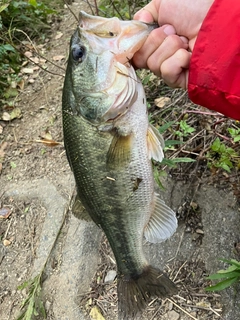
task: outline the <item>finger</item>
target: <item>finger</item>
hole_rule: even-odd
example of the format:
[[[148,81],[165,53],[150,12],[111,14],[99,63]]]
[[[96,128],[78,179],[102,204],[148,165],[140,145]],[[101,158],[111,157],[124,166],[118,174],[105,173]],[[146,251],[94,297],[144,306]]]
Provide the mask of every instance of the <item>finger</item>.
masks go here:
[[[163,43],[154,51],[152,55],[148,57],[147,64],[148,68],[157,75],[161,76],[162,72],[162,68],[161,67],[165,60],[169,59],[172,56],[180,49],[185,49],[185,52],[188,47],[188,44],[184,43],[180,37],[176,35],[171,35],[167,37],[166,37]]]
[[[134,19],[149,23],[152,22],[157,22],[158,20],[158,9],[159,5],[157,1],[156,6],[154,1],[152,1],[149,3],[143,8],[134,15]]]
[[[141,49],[137,52],[135,54],[133,58],[133,63],[135,67],[140,68],[147,68],[148,64],[147,65],[147,61],[152,54],[159,48],[164,41],[168,35],[175,34],[175,29],[170,25],[165,25],[165,26],[155,29],[151,32]]]
[[[186,89],[188,84],[188,71],[190,62],[191,54],[190,52],[184,49],[179,49],[170,57],[163,62],[160,69],[163,80],[171,87],[180,87],[184,89]]]
[[[154,22],[154,18],[153,18],[152,14],[143,8],[144,9],[142,9],[135,14],[133,18],[134,20],[138,20],[143,22],[150,23]]]

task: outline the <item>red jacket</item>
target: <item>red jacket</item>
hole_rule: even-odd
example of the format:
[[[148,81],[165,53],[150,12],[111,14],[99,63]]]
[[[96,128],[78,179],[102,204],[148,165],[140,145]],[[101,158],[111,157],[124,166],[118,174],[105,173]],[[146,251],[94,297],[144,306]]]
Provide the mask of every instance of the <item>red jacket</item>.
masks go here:
[[[206,17],[199,32],[193,52],[190,64],[189,75],[189,83],[188,87],[190,99],[195,103],[217,111],[229,117],[240,120],[240,0],[215,0]]]

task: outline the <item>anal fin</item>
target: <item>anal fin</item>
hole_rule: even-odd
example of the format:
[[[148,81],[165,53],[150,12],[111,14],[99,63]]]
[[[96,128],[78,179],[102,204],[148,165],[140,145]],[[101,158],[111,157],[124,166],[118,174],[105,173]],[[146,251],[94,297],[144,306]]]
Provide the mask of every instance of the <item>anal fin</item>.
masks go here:
[[[155,204],[153,213],[145,229],[144,233],[146,240],[152,243],[158,243],[164,241],[172,236],[175,231],[176,231],[177,227],[177,219],[175,214],[173,210],[166,205],[163,200],[161,200],[159,196],[156,192],[154,195],[154,202]]]
[[[73,202],[72,207],[71,209],[73,214],[76,218],[81,219],[87,221],[92,221],[92,219],[85,208],[83,206],[80,200],[78,195],[77,194]]]

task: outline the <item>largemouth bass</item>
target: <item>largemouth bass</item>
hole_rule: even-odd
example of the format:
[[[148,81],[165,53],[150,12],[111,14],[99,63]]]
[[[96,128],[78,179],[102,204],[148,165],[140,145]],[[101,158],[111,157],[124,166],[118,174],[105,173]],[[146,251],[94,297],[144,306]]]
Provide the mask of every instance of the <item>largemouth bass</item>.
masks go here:
[[[175,214],[160,198],[154,190],[154,185],[151,158],[161,162],[163,155],[163,139],[157,130],[149,124],[145,95],[143,87],[130,62],[133,55],[141,46],[153,28],[147,24],[137,21],[121,21],[117,18],[105,18],[92,16],[81,11],[78,27],[71,39],[69,57],[63,92],[63,120],[64,140],[67,156],[76,181],[77,191],[77,198],[72,210],[77,214],[79,198],[91,219],[104,231],[111,246],[116,260],[118,271],[117,289],[118,293],[119,319],[128,319],[134,316],[145,307],[151,296],[165,297],[176,293],[176,288],[172,281],[160,270],[151,266],[144,255],[142,244],[144,235],[147,240],[154,243],[164,241],[175,232],[177,225]],[[83,218],[87,219],[86,214],[82,214]]]

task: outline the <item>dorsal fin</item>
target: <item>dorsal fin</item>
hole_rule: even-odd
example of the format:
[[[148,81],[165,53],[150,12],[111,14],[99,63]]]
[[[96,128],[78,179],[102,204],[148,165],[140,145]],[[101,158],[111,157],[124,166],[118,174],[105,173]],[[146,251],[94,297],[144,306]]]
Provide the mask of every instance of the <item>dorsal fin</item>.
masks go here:
[[[148,241],[152,243],[158,243],[166,240],[167,239],[171,237],[176,230],[177,226],[177,221],[176,216],[173,210],[168,207],[164,202],[164,201],[160,199],[159,195],[156,193],[154,195],[154,199],[155,205],[153,213],[145,229],[144,234],[147,240]]]
[[[161,162],[164,157],[163,151],[164,145],[164,140],[162,136],[156,128],[150,124],[149,124],[147,136],[148,149],[149,155],[149,159],[151,159],[151,158],[157,161]]]

